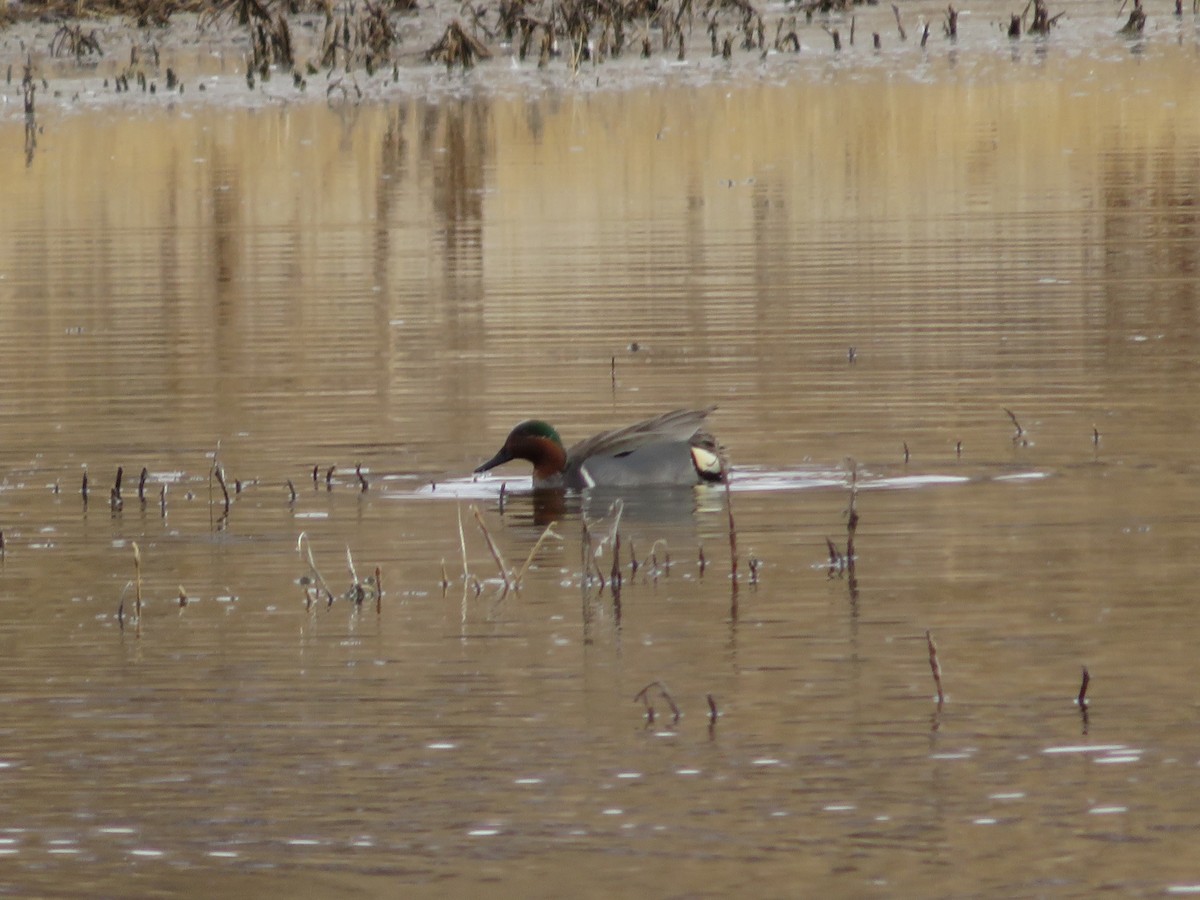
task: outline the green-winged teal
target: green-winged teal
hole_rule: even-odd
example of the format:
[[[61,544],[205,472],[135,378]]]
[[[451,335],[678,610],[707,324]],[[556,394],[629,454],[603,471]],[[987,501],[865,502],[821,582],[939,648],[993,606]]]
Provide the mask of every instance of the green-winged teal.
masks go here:
[[[534,465],[533,482],[535,488],[566,488],[580,490],[593,487],[621,487],[667,485],[694,485],[706,482],[721,482],[727,477],[728,465],[723,451],[711,434],[703,430],[704,420],[717,407],[712,406],[702,409],[676,410],[621,428],[597,434],[566,449],[556,430],[544,421],[528,420],[515,426],[498,452],[474,471],[480,473],[515,459],[527,460]]]

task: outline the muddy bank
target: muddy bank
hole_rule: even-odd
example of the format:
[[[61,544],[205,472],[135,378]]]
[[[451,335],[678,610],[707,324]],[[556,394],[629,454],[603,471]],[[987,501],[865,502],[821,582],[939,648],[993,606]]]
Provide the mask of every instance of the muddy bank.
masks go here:
[[[636,0],[626,3],[508,0],[495,6],[453,2],[372,4],[153,4],[86,6],[91,16],[67,16],[78,6],[10,4],[0,35],[3,114],[82,103],[131,103],[201,97],[239,103],[288,102],[315,97],[344,103],[386,98],[395,92],[623,87],[669,78],[776,77],[807,66],[814,77],[884,68],[891,74],[914,79],[930,78],[931,67],[949,66],[968,74],[974,60],[1001,54],[1040,65],[1057,55],[1138,56],[1155,42],[1197,42],[1195,23],[1173,0],[1117,15],[1076,0],[1048,5],[1039,0],[1020,6],[1005,0],[989,0],[964,11],[938,2],[879,5],[812,0],[802,4]]]

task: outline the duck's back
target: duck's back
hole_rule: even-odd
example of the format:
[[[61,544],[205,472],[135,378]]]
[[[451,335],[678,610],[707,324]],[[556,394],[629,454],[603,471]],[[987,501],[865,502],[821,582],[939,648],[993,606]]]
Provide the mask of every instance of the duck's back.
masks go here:
[[[598,486],[624,487],[658,485],[694,485],[707,480],[720,480],[724,471],[724,464],[715,439],[702,430],[705,418],[715,407],[694,410],[677,410],[616,430],[600,434],[579,443],[569,449],[567,469],[563,474],[565,486],[580,489]]]

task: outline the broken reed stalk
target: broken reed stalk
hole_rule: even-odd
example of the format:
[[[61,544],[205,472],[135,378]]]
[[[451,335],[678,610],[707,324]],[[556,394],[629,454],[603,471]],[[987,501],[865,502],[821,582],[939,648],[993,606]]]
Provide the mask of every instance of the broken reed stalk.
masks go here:
[[[826,536],[826,540],[829,556],[829,575],[831,578],[836,571],[840,571],[844,569],[844,559],[832,541]]]
[[[456,504],[458,528],[463,567],[464,589],[470,578],[465,540],[465,536],[461,512],[461,504]]]
[[[141,632],[142,598],[141,556],[139,546],[137,542],[132,542],[132,547],[134,556],[135,578],[135,635],[140,638]]]
[[[610,574],[610,580],[614,593],[619,591],[622,581],[622,576],[620,562],[620,550],[621,544],[619,531],[614,535],[612,567]]]
[[[656,687],[660,695],[667,703],[672,710],[674,723],[678,721],[682,714],[663,681],[657,680],[651,682],[641,689],[634,697],[634,702],[643,701],[646,710],[648,721],[654,722],[654,710],[649,698],[649,692]]]
[[[901,40],[906,40],[907,36],[901,20],[901,15],[899,7],[894,2],[891,5],[894,13],[898,30]]]
[[[82,476],[81,489],[81,495],[84,506],[88,504],[89,484],[88,473],[86,467],[84,467]]]
[[[712,693],[706,694],[706,699],[709,709],[709,718],[710,726],[715,725],[720,715],[714,698]]]
[[[179,591],[178,598],[178,603],[181,610],[188,605],[189,599],[183,586],[179,584],[178,591]]]
[[[948,6],[944,28],[945,36],[953,40],[957,38],[957,30],[958,12],[952,4]]]
[[[351,586],[347,593],[348,599],[352,599],[357,607],[362,605],[365,593],[361,583],[357,575],[349,545],[347,543],[346,548],[346,557],[348,569],[351,579]]]
[[[333,478],[336,471],[336,464],[329,467],[326,473],[325,480],[327,490],[332,490],[333,484]]]
[[[293,505],[297,498],[297,493],[294,484],[291,479],[287,479],[287,485],[289,492],[289,505]]]
[[[381,567],[377,565],[374,570],[376,597],[375,595],[376,605],[376,613],[380,616],[382,609],[382,599],[383,593]]]
[[[928,647],[930,667],[937,691],[937,698],[939,708],[944,702],[944,695],[941,674],[941,669],[936,647],[930,629],[925,632]]]
[[[536,554],[545,540],[550,537],[557,539],[561,539],[559,535],[553,531],[553,526],[557,523],[551,522],[544,530],[535,543],[529,553],[524,563],[514,579],[512,585],[514,590],[519,590],[524,577]]]
[[[333,603],[334,596],[316,565],[307,533],[302,531],[297,540],[297,552],[305,556],[314,583],[325,593],[328,605]]]
[[[1003,408],[1003,410],[1007,415],[1011,421],[1015,429],[1012,441],[1015,444],[1021,440],[1024,434],[1024,430],[1013,412],[1007,408]]]
[[[850,499],[847,514],[847,566],[853,567],[855,558],[855,551],[854,544],[859,515],[857,511],[857,462],[852,458],[848,458],[848,463],[850,470]]]
[[[1087,694],[1090,681],[1090,676],[1087,666],[1082,667],[1082,677],[1081,684],[1076,701],[1078,706],[1084,708],[1088,705]]]
[[[114,485],[110,492],[110,505],[112,509],[117,510],[123,506],[123,500],[121,491],[123,476],[123,467],[118,465]]]
[[[510,590],[512,585],[506,564],[489,531],[477,507],[472,505],[471,510],[483,534],[490,552],[497,566],[506,591]]]
[[[364,475],[360,463],[356,463],[355,468],[355,474],[360,484],[361,492],[366,493],[369,486],[367,480]]]
[[[213,472],[217,482],[222,492],[223,498],[223,514],[227,516],[230,510],[231,500],[229,492],[226,483],[222,467],[215,463]]]
[[[597,558],[599,550],[593,550],[593,541],[590,527],[585,516],[581,516],[581,529],[582,533],[581,548],[581,585],[585,590],[594,571],[599,580],[601,593],[606,583],[605,576],[598,563]]]
[[[655,541],[651,548],[648,558],[648,562],[651,568],[653,576],[657,579],[660,569],[658,561],[658,549],[661,544],[664,554],[664,563],[662,569],[663,574],[670,575],[670,557],[669,548],[665,539],[660,538]]]
[[[148,469],[143,465],[139,478],[138,489],[138,497],[139,501],[142,506],[146,505],[145,488],[148,477]]]

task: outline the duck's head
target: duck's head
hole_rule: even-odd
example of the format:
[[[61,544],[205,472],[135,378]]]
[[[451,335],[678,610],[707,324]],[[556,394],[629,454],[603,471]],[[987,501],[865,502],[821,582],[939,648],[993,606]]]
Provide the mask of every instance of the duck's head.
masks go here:
[[[527,420],[514,427],[507,437],[503,446],[492,458],[475,469],[475,473],[482,473],[507,462],[518,459],[526,460],[534,465],[534,482],[545,482],[561,474],[566,469],[567,455],[560,437],[556,430],[546,422],[538,420]]]

